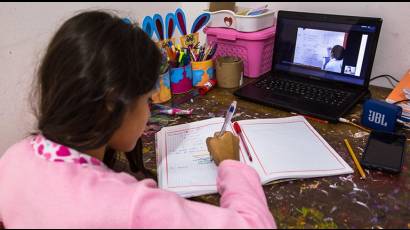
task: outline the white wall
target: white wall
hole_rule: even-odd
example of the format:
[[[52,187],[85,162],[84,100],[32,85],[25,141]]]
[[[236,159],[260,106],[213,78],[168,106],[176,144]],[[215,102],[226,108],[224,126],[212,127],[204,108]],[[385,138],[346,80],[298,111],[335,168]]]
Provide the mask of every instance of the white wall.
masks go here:
[[[34,123],[34,118],[31,114],[28,95],[35,70],[40,60],[42,53],[50,38],[57,28],[77,11],[87,9],[111,9],[116,10],[123,16],[128,16],[141,22],[144,16],[159,12],[164,18],[167,12],[174,12],[177,7],[181,7],[185,10],[187,19],[187,26],[189,30],[194,20],[204,9],[208,8],[208,2],[198,2],[178,3],[172,2],[134,3],[87,3],[76,2],[72,3],[0,3],[0,130],[0,157],[6,148],[26,135],[32,130]],[[387,73],[399,78],[410,68],[410,30],[408,26],[410,19],[410,3],[349,3],[291,2],[266,3],[262,2],[239,2],[237,6],[252,7],[268,4],[270,8],[277,10],[288,10],[365,16],[380,17],[384,19],[373,69],[372,76]],[[379,85],[390,86],[385,79],[380,79],[373,82]],[[201,42],[205,42],[205,35],[201,33],[200,38]],[[176,37],[179,33],[176,29]]]

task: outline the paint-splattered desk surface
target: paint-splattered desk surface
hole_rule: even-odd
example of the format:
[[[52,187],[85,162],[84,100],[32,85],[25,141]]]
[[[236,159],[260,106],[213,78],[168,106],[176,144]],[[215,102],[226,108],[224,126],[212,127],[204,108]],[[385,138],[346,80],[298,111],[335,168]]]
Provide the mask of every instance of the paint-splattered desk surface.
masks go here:
[[[279,228],[410,228],[410,157],[406,157],[402,173],[398,175],[390,175],[379,172],[365,170],[368,178],[362,181],[343,141],[344,137],[348,139],[356,153],[361,156],[367,142],[368,134],[355,127],[344,124],[324,124],[313,120],[309,122],[355,171],[354,174],[339,176],[289,181],[264,186],[268,204]],[[215,88],[205,96],[198,96],[190,102],[180,105],[183,109],[193,108],[195,114],[188,116],[176,116],[158,115],[151,118],[149,126],[142,139],[144,146],[143,150],[145,167],[152,171],[156,170],[154,147],[154,135],[161,127],[175,125],[209,118],[217,116],[223,116],[230,103],[234,100],[238,101],[237,111],[232,120],[237,120],[257,118],[275,118],[292,116],[289,112],[238,99],[232,93],[235,89],[227,89]],[[377,87],[370,87],[374,98],[383,99],[389,94],[389,89]],[[210,195],[192,199],[214,204],[219,204],[219,195]],[[361,115],[361,105],[357,105],[346,118],[358,121]]]

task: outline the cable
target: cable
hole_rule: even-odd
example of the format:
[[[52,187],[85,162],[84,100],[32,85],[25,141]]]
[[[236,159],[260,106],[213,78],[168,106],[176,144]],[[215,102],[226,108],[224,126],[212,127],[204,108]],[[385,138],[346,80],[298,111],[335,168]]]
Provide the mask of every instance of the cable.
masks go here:
[[[369,80],[372,81],[379,78],[383,77],[387,79],[391,79],[398,83],[399,81],[399,80],[390,75],[386,74],[382,74],[384,75],[380,75],[372,78]]]
[[[387,77],[387,79],[393,88],[396,87],[396,86],[389,77],[388,79]]]
[[[368,129],[367,129],[364,127],[354,123],[351,121],[344,118],[339,118],[338,120],[343,123],[349,124],[365,131],[369,133],[372,131]]]
[[[373,78],[371,78],[369,82],[370,82],[376,79],[381,78],[383,77],[387,79],[393,88],[396,86],[392,81],[393,79],[397,84],[399,81],[399,80],[390,75],[384,74],[382,75],[380,75]]]
[[[403,99],[405,100],[401,100],[393,103],[394,104],[398,104],[404,102],[410,101],[410,99]]]

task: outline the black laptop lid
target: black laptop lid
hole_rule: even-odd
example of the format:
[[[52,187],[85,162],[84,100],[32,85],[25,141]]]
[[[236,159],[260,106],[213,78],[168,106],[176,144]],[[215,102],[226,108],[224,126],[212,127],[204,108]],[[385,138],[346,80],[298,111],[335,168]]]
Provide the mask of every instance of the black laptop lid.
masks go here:
[[[278,14],[273,63],[272,68],[274,72],[283,72],[308,78],[312,78],[322,81],[330,81],[357,87],[368,87],[371,72],[382,22],[382,18],[375,18],[320,14],[284,11],[279,11]]]

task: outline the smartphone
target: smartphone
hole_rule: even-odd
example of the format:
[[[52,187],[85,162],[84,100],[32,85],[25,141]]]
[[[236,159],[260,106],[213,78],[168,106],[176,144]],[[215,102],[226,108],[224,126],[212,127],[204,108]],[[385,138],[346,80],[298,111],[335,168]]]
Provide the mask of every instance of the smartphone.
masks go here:
[[[379,131],[372,131],[368,139],[364,154],[362,155],[361,162],[362,166],[368,169],[374,169],[391,173],[400,173],[401,171],[404,160],[405,149],[406,143],[406,138],[404,135],[398,134]]]

